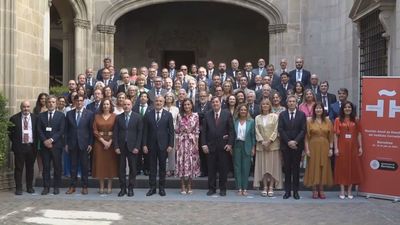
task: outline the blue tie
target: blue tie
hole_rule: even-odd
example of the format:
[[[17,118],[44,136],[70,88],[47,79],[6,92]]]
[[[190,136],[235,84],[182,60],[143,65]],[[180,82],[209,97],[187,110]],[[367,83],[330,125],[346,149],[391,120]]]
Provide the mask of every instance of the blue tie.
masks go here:
[[[125,117],[125,123],[126,127],[128,127],[129,121],[129,114],[126,114]]]
[[[81,112],[79,111],[77,111],[77,115],[76,122],[78,126],[81,118]]]

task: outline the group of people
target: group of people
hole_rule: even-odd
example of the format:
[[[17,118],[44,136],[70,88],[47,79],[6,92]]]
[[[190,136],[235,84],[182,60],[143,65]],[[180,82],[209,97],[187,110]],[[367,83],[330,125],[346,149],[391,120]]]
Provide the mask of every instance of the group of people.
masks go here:
[[[73,194],[76,190],[79,171],[81,177],[82,194],[88,194],[88,174],[99,180],[99,194],[112,194],[112,179],[118,176],[120,185],[118,196],[133,196],[136,176],[142,173],[149,176],[149,190],[146,195],[150,196],[156,193],[158,173],[159,195],[166,196],[165,185],[166,176],[178,176],[181,180],[181,194],[193,194],[193,177],[208,176],[208,195],[216,195],[218,178],[219,195],[226,196],[228,173],[233,172],[238,195],[248,196],[249,174],[254,174],[254,188],[260,188],[262,196],[274,197],[274,190],[284,187],[284,199],[290,198],[299,199],[300,166],[305,167],[304,185],[312,188],[312,198],[325,199],[324,186],[340,185],[340,198],[353,198],[352,186],[360,183],[362,176],[360,157],[362,153],[362,142],[359,122],[357,118],[355,105],[347,100],[348,90],[340,87],[337,96],[328,92],[329,84],[303,68],[304,61],[301,57],[295,59],[295,68],[289,72],[287,59],[281,59],[278,70],[271,64],[265,66],[265,59],[259,59],[255,69],[249,61],[241,70],[237,59],[231,60],[231,69],[221,62],[216,69],[212,61],[208,61],[206,67],[182,65],[178,70],[173,59],[168,64],[168,68],[160,69],[155,61],[149,67],[115,70],[109,58],[104,59],[104,66],[95,74],[89,67],[84,74],[78,74],[77,79],[68,81],[68,92],[58,97],[41,92],[32,113],[29,100],[21,102],[21,111],[9,119],[14,125],[9,127],[9,134],[15,158],[15,169],[16,195],[22,194],[22,170],[26,166],[26,189],[29,194],[34,192],[32,185],[34,163],[36,159],[43,178],[43,195],[48,194],[52,185],[54,194],[59,194],[62,171],[70,175],[70,187],[65,194]],[[50,175],[51,166],[53,170],[53,180]]]

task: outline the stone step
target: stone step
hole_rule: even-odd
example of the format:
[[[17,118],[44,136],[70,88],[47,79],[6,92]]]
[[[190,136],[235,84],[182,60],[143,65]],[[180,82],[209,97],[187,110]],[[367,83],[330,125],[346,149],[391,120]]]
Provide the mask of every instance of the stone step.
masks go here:
[[[198,177],[193,180],[193,188],[200,189],[208,189],[208,182],[207,177]],[[142,175],[138,175],[136,178],[135,188],[149,188],[148,176]],[[180,179],[176,177],[166,177],[166,188],[180,188]],[[89,177],[88,188],[97,188],[99,185],[98,180],[91,177]],[[235,190],[235,182],[234,178],[228,178],[227,187],[230,190]],[[70,183],[70,178],[66,177],[62,177],[62,181],[61,188],[67,188]],[[35,187],[43,187],[42,178],[37,178],[35,181]],[[119,183],[118,178],[113,178],[113,188],[119,188]],[[339,187],[336,185],[331,187],[326,188],[326,191],[339,191]],[[311,189],[304,186],[301,178],[300,185],[300,191],[306,191]],[[253,190],[253,177],[249,177],[249,186],[248,190]],[[78,178],[78,182],[77,187],[80,187],[80,178]],[[218,179],[217,181],[217,187],[218,185]]]

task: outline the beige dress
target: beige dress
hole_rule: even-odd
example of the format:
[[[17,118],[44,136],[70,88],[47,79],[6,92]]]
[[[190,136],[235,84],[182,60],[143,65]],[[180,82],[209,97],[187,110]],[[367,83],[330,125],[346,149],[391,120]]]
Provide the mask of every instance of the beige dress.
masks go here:
[[[255,119],[255,127],[257,144],[256,147],[255,168],[254,177],[254,187],[260,187],[260,183],[263,179],[263,176],[267,173],[271,174],[276,181],[275,188],[282,188],[282,172],[281,153],[279,149],[280,145],[278,135],[278,115],[274,113],[271,113],[267,115],[258,115]],[[264,149],[260,142],[270,140],[272,141],[268,149]]]

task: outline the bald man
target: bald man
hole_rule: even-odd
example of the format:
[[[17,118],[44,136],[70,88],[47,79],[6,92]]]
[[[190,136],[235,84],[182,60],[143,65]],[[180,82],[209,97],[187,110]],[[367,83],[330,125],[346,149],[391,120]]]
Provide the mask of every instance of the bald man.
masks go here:
[[[14,177],[15,181],[16,187],[15,195],[22,195],[22,174],[25,165],[26,168],[26,191],[29,193],[33,193],[35,192],[32,185],[34,170],[34,164],[36,156],[36,148],[35,148],[37,141],[36,125],[37,119],[36,115],[31,113],[31,107],[29,101],[23,101],[20,106],[20,112],[14,115],[10,118],[10,122],[15,126],[9,126],[9,137],[11,141],[12,145],[11,149],[14,153],[15,159]]]

